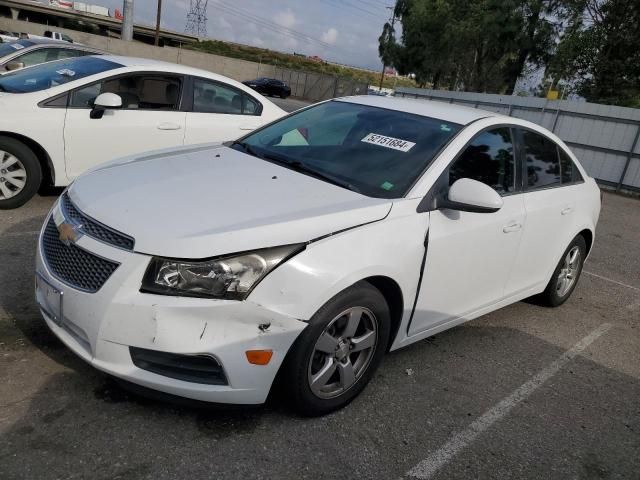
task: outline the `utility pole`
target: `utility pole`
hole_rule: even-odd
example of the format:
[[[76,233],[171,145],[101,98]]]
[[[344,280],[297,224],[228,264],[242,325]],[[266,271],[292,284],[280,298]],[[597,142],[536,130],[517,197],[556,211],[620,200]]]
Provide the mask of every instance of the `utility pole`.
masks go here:
[[[395,22],[395,7],[396,6],[392,7],[387,6],[386,8],[391,10],[392,12],[390,23],[391,27],[389,31],[389,38],[387,39],[387,43],[390,43],[391,39],[391,37],[393,34],[393,30]],[[383,59],[383,64],[380,81],[380,85],[379,87],[381,92],[383,86],[384,77],[385,73],[386,65]]]
[[[121,39],[127,41],[132,41],[133,37],[133,4],[134,0],[124,0],[123,7],[123,15],[121,35]]]
[[[162,1],[163,0],[157,0],[157,18],[156,22],[155,39],[155,43],[154,41],[155,46],[159,46],[159,34],[161,21]]]

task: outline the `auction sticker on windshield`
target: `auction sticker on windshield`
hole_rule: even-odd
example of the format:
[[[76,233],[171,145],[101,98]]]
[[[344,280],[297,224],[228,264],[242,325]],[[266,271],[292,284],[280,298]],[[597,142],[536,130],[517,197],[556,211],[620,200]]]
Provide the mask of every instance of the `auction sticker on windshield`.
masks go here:
[[[24,46],[20,44],[16,43],[14,44],[9,45],[16,50],[19,50],[24,49]]]
[[[415,144],[415,143],[400,139],[381,135],[373,133],[369,133],[368,135],[364,137],[361,141],[363,142],[381,146],[392,149],[404,152],[408,152]]]

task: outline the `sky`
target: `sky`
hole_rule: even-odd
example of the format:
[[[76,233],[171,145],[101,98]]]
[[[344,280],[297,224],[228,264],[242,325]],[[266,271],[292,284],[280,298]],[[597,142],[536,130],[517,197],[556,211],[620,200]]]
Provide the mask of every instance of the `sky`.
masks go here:
[[[382,67],[378,55],[378,38],[391,12],[384,7],[394,5],[392,0],[209,0],[207,11],[207,35],[214,39],[230,41],[289,53],[293,52],[319,56],[329,61],[377,70]],[[190,0],[163,0],[162,26],[175,31],[184,31]],[[155,24],[157,0],[134,0],[134,14],[136,23]],[[122,10],[122,0],[84,0],[88,3]]]

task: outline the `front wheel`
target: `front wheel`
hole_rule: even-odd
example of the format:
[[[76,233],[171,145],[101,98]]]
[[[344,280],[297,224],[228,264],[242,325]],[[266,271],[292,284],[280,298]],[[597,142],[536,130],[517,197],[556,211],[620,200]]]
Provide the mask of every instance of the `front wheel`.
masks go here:
[[[284,373],[286,380],[285,385],[294,407],[302,414],[311,416],[322,415],[343,407],[356,397],[365,387],[372,377],[386,350],[390,332],[390,315],[388,306],[382,294],[370,284],[363,282],[351,287],[340,293],[324,305],[311,319],[307,328],[301,333],[288,355]]]
[[[586,255],[586,241],[581,235],[577,235],[565,251],[556,268],[544,292],[535,298],[541,303],[548,306],[555,307],[562,305],[571,295],[576,286],[582,271],[583,265]]]
[[[12,138],[2,137],[0,141],[0,209],[13,209],[21,206],[34,196],[42,182],[42,171],[38,159],[31,149],[21,142]]]

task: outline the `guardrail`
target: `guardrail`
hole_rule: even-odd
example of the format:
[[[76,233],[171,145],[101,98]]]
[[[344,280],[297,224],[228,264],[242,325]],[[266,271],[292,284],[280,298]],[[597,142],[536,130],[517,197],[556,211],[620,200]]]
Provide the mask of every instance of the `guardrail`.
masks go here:
[[[553,101],[539,98],[465,92],[446,91],[399,87],[396,91],[395,96],[439,101],[470,106],[528,120],[551,130],[572,148],[589,174],[602,184],[614,188],[618,191],[622,189],[640,192],[640,109],[562,100]]]

